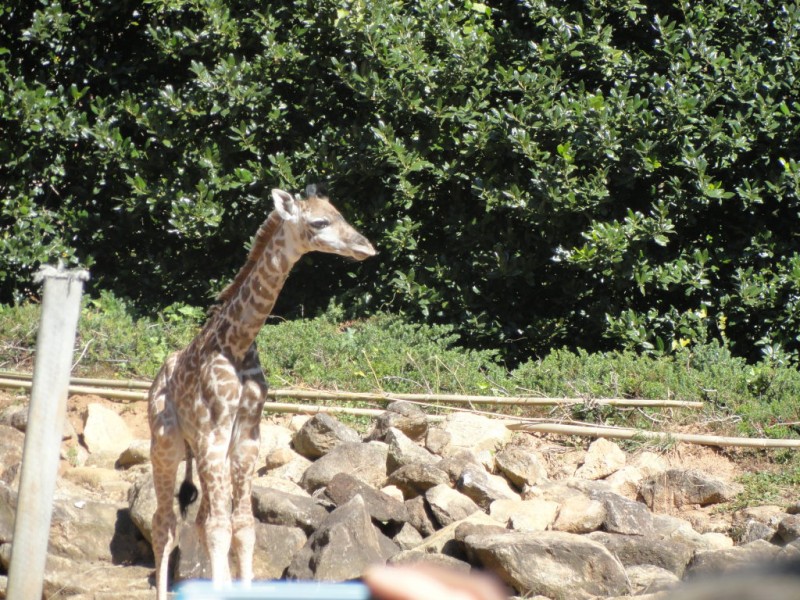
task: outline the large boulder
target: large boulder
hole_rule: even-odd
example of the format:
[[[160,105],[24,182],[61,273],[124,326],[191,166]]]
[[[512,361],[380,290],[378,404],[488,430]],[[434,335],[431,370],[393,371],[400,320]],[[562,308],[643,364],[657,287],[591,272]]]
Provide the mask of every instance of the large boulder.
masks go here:
[[[336,474],[343,472],[353,474],[370,485],[377,487],[382,486],[386,478],[386,466],[388,450],[388,446],[382,442],[357,443],[346,442],[337,446],[327,454],[317,460],[306,469],[299,483],[308,491],[312,492],[327,485]]]
[[[467,449],[477,453],[485,450],[494,451],[506,445],[512,437],[512,433],[502,421],[466,412],[452,412],[446,419],[441,428],[448,435],[446,448],[450,451],[457,449]]]
[[[457,482],[457,489],[477,503],[483,510],[488,510],[493,501],[502,499],[511,500],[519,500],[520,496],[512,489],[505,478],[487,473],[482,467],[467,466],[462,472]]]
[[[448,484],[450,480],[446,472],[431,464],[425,463],[413,463],[399,468],[392,473],[387,480],[388,485],[394,485],[402,491],[404,498],[409,499],[425,493],[428,489],[441,484]]]
[[[337,507],[345,504],[357,495],[361,496],[364,502],[366,510],[373,520],[379,523],[390,523],[402,525],[408,520],[408,512],[403,502],[375,489],[359,479],[346,473],[339,473],[333,477],[326,488],[324,493]]]
[[[620,449],[618,445],[604,438],[599,438],[591,443],[585,456],[583,464],[576,470],[575,477],[593,480],[605,478],[625,466],[626,460],[626,454]]]
[[[343,443],[355,443],[360,442],[360,436],[355,430],[339,421],[327,413],[318,413],[306,422],[294,436],[293,441],[294,449],[300,454],[310,459],[315,459],[325,455],[337,446]]]
[[[597,596],[619,596],[630,592],[630,584],[623,566],[618,559],[603,546],[582,536],[562,532],[546,531],[542,532],[518,532],[496,535],[470,535],[464,541],[468,552],[486,569],[496,574],[521,595],[527,596],[539,594],[551,598],[563,598],[582,599]]]
[[[83,441],[88,450],[93,454],[113,456],[115,460],[127,449],[134,438],[125,421],[114,411],[100,404],[89,404],[84,414],[84,420]]]
[[[328,516],[328,511],[314,499],[310,497],[292,494],[269,488],[254,486],[252,493],[254,517],[267,524],[299,528],[308,534],[312,533]]]
[[[382,551],[377,532],[372,523],[361,496],[357,495],[347,503],[334,510],[308,539],[303,548],[295,555],[285,574],[292,579],[331,581],[344,581],[360,577],[369,565],[384,562]]]
[[[451,488],[446,484],[440,484],[426,490],[425,497],[438,524],[442,527],[449,525],[454,522],[459,521],[467,517],[476,512],[481,511],[480,507],[468,497],[461,493]]]
[[[641,483],[639,491],[647,506],[658,512],[669,512],[675,508],[679,508],[685,505],[697,505],[704,506],[728,501],[734,498],[738,491],[736,487],[715,478],[701,471],[681,469],[670,469],[662,473],[659,473],[645,480]]]
[[[387,467],[388,472],[391,473],[401,467],[414,463],[436,464],[440,459],[413,441],[400,430],[392,427],[386,433],[383,439],[388,444]]]
[[[541,454],[529,448],[514,446],[509,446],[497,453],[495,460],[498,468],[506,478],[520,489],[529,486],[534,486],[548,480],[548,476],[545,466],[545,462]]]
[[[390,429],[395,428],[412,440],[419,441],[425,438],[428,430],[428,423],[426,414],[420,407],[412,403],[403,401],[397,401],[389,404],[384,412],[376,418],[373,428],[367,436],[366,440],[383,440]]]

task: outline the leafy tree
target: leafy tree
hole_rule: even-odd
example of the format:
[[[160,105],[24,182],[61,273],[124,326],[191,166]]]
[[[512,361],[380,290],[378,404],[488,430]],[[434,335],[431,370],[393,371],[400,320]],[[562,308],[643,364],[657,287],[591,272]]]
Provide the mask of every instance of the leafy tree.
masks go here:
[[[298,190],[310,181],[327,180],[336,204],[382,249],[379,258],[355,267],[328,257],[308,256],[285,290],[277,310],[286,316],[317,312],[333,294],[356,315],[384,307],[423,320],[455,324],[471,344],[502,347],[511,360],[562,345],[592,349],[631,347],[659,353],[715,338],[751,359],[762,351],[778,358],[797,356],[800,286],[798,167],[798,7],[765,0],[641,3],[633,0],[562,3],[532,0],[452,3],[348,0],[259,4],[218,0],[159,0],[133,1],[46,0],[0,6],[0,165],[0,257],[0,299],[6,303],[30,293],[28,277],[39,262],[58,258],[91,266],[95,288],[109,289],[151,312],[176,301],[203,304],[240,266],[249,237],[270,208],[265,189],[279,185]]]

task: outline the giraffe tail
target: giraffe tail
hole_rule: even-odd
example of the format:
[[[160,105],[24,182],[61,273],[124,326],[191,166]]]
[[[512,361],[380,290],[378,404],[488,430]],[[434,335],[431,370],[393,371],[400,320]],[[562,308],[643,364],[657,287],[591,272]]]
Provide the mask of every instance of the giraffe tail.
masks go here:
[[[191,450],[187,443],[186,448],[186,467],[184,480],[181,485],[177,495],[181,517],[186,519],[189,505],[196,501],[198,494],[198,490],[192,481],[192,470],[193,456]]]

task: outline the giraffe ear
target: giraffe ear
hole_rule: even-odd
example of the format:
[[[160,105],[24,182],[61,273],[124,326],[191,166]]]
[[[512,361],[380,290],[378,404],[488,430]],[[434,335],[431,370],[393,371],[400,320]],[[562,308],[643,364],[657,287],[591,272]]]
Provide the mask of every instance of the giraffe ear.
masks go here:
[[[299,214],[299,208],[294,198],[288,192],[278,189],[272,189],[272,195],[276,211],[278,212],[282,219],[291,221],[296,220]]]

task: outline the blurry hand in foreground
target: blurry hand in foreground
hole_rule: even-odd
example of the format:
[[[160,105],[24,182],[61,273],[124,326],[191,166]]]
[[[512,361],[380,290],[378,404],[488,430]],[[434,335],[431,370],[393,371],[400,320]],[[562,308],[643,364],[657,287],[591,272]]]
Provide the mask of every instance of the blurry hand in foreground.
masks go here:
[[[373,596],[379,600],[505,600],[507,597],[500,585],[490,577],[478,574],[466,574],[440,568],[429,567],[424,564],[404,567],[373,567],[364,574],[363,579],[372,592]]]

